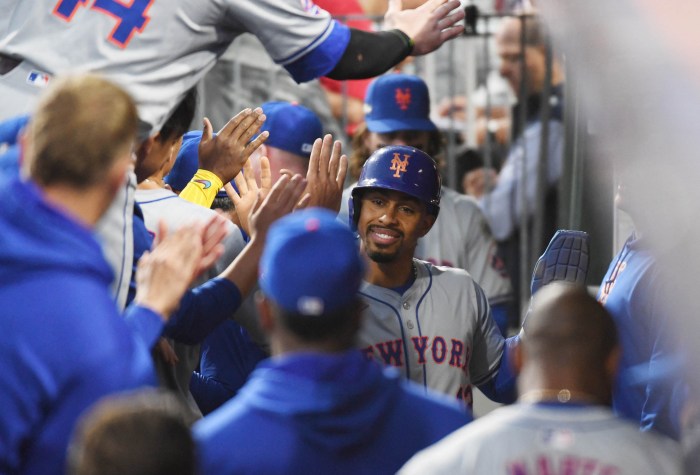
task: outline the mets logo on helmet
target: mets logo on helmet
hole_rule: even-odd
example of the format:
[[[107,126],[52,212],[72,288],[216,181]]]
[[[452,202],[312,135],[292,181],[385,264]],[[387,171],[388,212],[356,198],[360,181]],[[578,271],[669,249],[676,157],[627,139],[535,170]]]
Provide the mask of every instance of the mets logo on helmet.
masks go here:
[[[395,171],[393,177],[401,177],[400,173],[405,172],[408,165],[408,161],[410,157],[409,153],[403,155],[403,160],[400,158],[401,154],[397,152],[395,152],[392,159],[391,164],[390,170]]]
[[[397,104],[401,110],[407,110],[411,102],[411,92],[410,88],[401,89],[396,87],[395,94],[395,99]]]

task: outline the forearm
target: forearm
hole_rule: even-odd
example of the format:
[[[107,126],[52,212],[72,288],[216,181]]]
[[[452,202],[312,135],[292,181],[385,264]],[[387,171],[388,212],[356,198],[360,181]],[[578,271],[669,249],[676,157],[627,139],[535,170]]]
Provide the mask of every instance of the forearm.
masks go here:
[[[265,237],[263,236],[255,235],[249,242],[241,252],[220,276],[230,281],[239,290],[242,297],[245,298],[251,291],[257,282],[258,276],[258,265],[263,249]]]
[[[223,183],[219,177],[211,171],[199,169],[179,196],[188,201],[210,209],[212,203],[218,192],[222,188]]]
[[[516,386],[517,376],[511,363],[511,358],[510,354],[519,343],[520,339],[517,335],[505,340],[504,350],[496,376],[486,383],[478,386],[481,391],[491,400],[501,403],[513,403],[517,398],[517,390]]]
[[[173,315],[165,327],[165,335],[177,341],[188,344],[198,344],[222,322],[234,314],[241,304],[242,298],[239,290],[229,279],[216,278],[186,293],[181,302],[180,308]]]
[[[351,29],[350,41],[340,60],[327,77],[340,80],[347,79],[360,79],[374,77],[380,75],[398,64],[412,53],[413,47],[412,40],[405,34],[399,30],[393,30],[378,32],[369,32]]]

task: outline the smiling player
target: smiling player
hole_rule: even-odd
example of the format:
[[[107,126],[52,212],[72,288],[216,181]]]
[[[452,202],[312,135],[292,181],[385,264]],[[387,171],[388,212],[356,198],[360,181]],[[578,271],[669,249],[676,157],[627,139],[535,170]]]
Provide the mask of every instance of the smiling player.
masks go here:
[[[417,149],[405,146],[391,146],[377,150],[364,165],[357,185],[353,190],[350,206],[351,222],[357,227],[364,250],[369,258],[369,269],[360,291],[365,305],[363,325],[357,343],[367,357],[398,367],[407,379],[463,400],[471,406],[472,383],[476,385],[490,398],[502,402],[514,400],[514,377],[508,365],[507,349],[518,343],[516,337],[505,342],[493,319],[483,290],[465,270],[438,266],[413,258],[418,239],[431,229],[439,213],[441,183],[435,163],[431,157]]]

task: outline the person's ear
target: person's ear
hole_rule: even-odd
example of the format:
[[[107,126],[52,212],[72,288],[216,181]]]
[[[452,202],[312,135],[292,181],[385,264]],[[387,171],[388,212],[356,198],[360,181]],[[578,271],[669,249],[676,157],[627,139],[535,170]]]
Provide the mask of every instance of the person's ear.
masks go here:
[[[510,362],[509,362],[514,370],[515,374],[519,374],[521,372],[523,365],[523,355],[522,342],[518,342],[518,344],[513,347],[510,353]]]
[[[140,143],[137,148],[135,153],[136,157],[137,165],[145,160],[148,156],[152,149],[158,134],[154,136],[150,136],[145,140]]]
[[[420,237],[425,236],[431,229],[435,222],[437,217],[435,215],[425,212],[421,224],[420,233]]]
[[[606,375],[611,382],[615,380],[619,369],[619,365],[621,356],[621,349],[619,345],[618,345],[610,352],[606,359],[605,363],[605,367]]]

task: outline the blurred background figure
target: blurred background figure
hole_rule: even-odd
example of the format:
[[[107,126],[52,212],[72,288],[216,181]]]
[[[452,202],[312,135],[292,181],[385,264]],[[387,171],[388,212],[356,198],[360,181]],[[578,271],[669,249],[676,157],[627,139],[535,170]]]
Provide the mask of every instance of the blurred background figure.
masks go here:
[[[105,398],[96,404],[82,416],[69,446],[67,471],[68,475],[196,475],[196,466],[194,442],[190,432],[191,420],[186,420],[183,416],[186,412],[177,398],[168,392],[144,390]]]
[[[519,100],[512,113],[512,145],[500,170],[478,168],[466,173],[467,193],[477,198],[497,241],[519,301],[529,297],[524,290],[533,263],[530,255],[539,256],[557,228],[558,210],[558,183],[562,173],[565,134],[563,120],[563,93],[564,73],[563,68],[556,58],[551,61],[551,70],[547,69],[548,59],[547,53],[548,41],[544,26],[536,16],[503,18],[496,36],[496,47],[500,62],[500,75],[504,77]],[[523,257],[523,244],[527,252]]]

